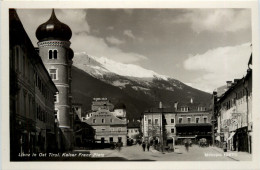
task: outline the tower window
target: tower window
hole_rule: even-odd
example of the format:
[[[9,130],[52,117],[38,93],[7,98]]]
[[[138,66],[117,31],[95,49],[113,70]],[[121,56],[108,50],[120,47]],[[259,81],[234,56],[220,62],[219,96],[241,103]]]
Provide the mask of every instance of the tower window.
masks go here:
[[[56,50],[49,50],[49,59],[57,59],[57,55],[58,51]]]
[[[57,59],[57,50],[54,50],[54,59]]]
[[[49,69],[49,73],[53,81],[54,80],[58,80],[57,71],[58,73],[57,69]]]
[[[52,59],[52,50],[49,50],[49,59]]]

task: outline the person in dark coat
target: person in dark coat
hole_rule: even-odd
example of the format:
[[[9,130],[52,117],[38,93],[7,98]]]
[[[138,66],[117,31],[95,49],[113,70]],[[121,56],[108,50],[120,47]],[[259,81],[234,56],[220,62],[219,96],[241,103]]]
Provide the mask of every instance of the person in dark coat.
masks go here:
[[[145,151],[145,148],[146,146],[144,141],[142,144],[143,151]]]
[[[147,151],[149,151],[150,145],[148,141],[146,147],[147,145]]]

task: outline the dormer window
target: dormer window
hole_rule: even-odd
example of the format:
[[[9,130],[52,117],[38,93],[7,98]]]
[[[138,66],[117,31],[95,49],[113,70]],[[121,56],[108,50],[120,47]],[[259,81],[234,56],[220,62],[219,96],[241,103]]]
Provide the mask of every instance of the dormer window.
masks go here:
[[[181,111],[184,112],[188,112],[188,107],[181,107]]]
[[[205,111],[206,110],[205,107],[198,107],[198,111]]]

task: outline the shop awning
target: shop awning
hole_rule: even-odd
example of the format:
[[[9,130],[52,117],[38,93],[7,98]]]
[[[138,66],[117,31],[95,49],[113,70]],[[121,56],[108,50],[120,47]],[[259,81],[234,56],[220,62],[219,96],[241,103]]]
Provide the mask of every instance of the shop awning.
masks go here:
[[[231,132],[231,133],[228,139],[226,140],[231,140],[235,134],[235,132]]]

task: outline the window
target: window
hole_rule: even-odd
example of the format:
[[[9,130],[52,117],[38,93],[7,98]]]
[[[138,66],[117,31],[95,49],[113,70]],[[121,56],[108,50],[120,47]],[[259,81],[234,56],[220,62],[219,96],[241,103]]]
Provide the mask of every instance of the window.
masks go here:
[[[110,119],[111,124],[113,121],[113,119]]]
[[[52,50],[49,50],[49,59],[50,59],[54,58],[52,56]]]
[[[188,107],[181,107],[181,111],[184,112],[188,112]]]
[[[179,118],[179,123],[182,123],[182,119],[184,118]]]
[[[196,118],[196,123],[199,123],[199,118]]]
[[[135,130],[135,133],[139,132],[137,131],[139,130]]]
[[[158,119],[155,119],[155,123],[157,126],[158,122]]]
[[[111,128],[110,131],[114,131],[114,128]]]
[[[146,115],[145,117],[145,121],[147,121]]]
[[[54,80],[58,80],[58,78],[57,73],[58,75],[57,69],[49,69],[49,73],[53,81]]]
[[[171,123],[174,123],[174,119],[171,119]]]
[[[207,117],[204,117],[204,123],[207,123]]]
[[[102,119],[102,123],[105,123],[105,119]]]
[[[190,122],[191,124],[191,118],[189,117],[187,119],[189,124]]]
[[[54,52],[54,59],[57,59],[57,50],[54,50],[53,54]]]
[[[93,119],[93,123],[96,123],[96,119]]]
[[[149,120],[148,118],[148,124],[151,124],[152,123],[150,118]]]
[[[113,137],[110,137],[109,140],[111,142],[113,142]]]
[[[171,131],[171,133],[174,133],[174,128],[172,128]]]
[[[102,128],[102,132],[106,131],[104,130],[106,129]]]
[[[59,97],[57,93],[55,96],[54,94],[54,102],[57,103],[59,102]]]
[[[118,128],[118,132],[121,132],[121,128]]]
[[[49,59],[57,59],[57,50],[49,50]]]
[[[58,110],[55,109],[54,113],[55,111],[55,120],[58,120]]]

